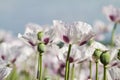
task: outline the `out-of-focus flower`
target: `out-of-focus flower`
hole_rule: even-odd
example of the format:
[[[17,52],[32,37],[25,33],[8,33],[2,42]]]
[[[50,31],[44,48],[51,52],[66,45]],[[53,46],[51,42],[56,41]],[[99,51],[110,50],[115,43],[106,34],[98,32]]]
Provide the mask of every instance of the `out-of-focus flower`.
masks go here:
[[[3,30],[0,30],[0,43],[5,42],[12,41],[13,39],[13,37],[11,33]]]
[[[93,24],[93,28],[96,34],[95,36],[95,40],[101,41],[105,39],[105,35],[103,34],[110,32],[112,29],[111,25],[107,25],[105,24],[101,21],[97,21]]]
[[[8,62],[14,63],[19,55],[20,55],[20,50],[22,47],[22,43],[21,45],[20,41],[14,41],[10,43],[5,43],[5,42],[0,45],[0,54],[1,58],[5,61],[10,61]],[[17,42],[17,43],[16,44],[16,42]]]
[[[91,38],[94,36],[94,33],[91,26],[89,24],[82,22],[78,21],[80,22],[75,22],[71,24],[67,24],[61,21],[55,20],[54,19],[53,24],[55,28],[55,29],[57,35],[60,39],[61,40],[66,43],[71,44],[83,45],[85,43]]]
[[[8,63],[13,66],[16,66],[17,70],[18,74],[19,73],[24,70],[28,72],[33,75],[35,75],[35,71],[34,73],[36,65],[35,61],[36,63],[36,58],[35,56],[34,60],[32,56],[36,54],[35,53],[36,51],[34,49],[27,45],[24,45],[23,42],[17,39],[18,40],[14,40],[10,42],[3,42],[0,46],[0,57],[3,61]]]
[[[14,41],[9,42],[11,43],[5,42],[0,45],[0,56],[2,59],[3,60],[7,62],[9,62],[13,64],[16,63],[17,59],[21,56],[24,55],[24,58],[21,58],[21,60],[24,60],[25,57],[30,55],[33,51],[33,50],[29,48],[29,51],[32,51],[28,53],[27,50],[28,52],[27,48],[26,49],[26,53],[24,50],[25,47],[28,47],[29,46],[24,45],[23,42],[22,42],[19,40],[12,40]],[[24,54],[23,55],[23,53],[24,53]]]
[[[6,65],[9,65],[0,58],[0,80],[2,80],[7,77],[10,73],[12,69],[13,68],[11,68],[8,66]]]
[[[111,5],[108,6],[104,7],[103,8],[103,12],[107,17],[110,21],[117,23],[120,23],[120,9],[118,8],[116,8]]]

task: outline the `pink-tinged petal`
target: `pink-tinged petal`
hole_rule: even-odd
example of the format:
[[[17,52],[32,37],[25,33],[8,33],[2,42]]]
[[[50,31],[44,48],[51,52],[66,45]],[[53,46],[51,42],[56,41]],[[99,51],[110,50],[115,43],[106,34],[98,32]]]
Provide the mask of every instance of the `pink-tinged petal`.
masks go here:
[[[49,42],[49,38],[46,38],[43,40],[44,42],[46,46]]]
[[[63,34],[63,38],[64,42],[69,43],[70,41],[68,37],[64,35]]]

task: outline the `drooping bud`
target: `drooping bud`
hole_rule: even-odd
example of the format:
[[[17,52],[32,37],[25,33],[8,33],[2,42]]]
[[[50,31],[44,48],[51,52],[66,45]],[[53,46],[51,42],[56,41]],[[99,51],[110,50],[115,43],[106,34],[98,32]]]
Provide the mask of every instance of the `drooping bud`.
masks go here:
[[[102,64],[106,66],[107,65],[109,64],[110,60],[110,53],[107,51],[106,51],[102,52],[102,54],[100,56],[100,60]]]
[[[45,50],[45,44],[43,43],[38,43],[38,47],[37,48],[40,53],[43,53]]]
[[[117,55],[117,57],[120,61],[120,49],[119,48]]]
[[[99,49],[96,49],[93,54],[93,59],[96,61],[98,61],[100,57],[100,56],[102,53],[103,52]]]
[[[38,32],[37,36],[39,41],[40,40],[41,40],[43,36],[44,35],[42,31],[40,32]]]

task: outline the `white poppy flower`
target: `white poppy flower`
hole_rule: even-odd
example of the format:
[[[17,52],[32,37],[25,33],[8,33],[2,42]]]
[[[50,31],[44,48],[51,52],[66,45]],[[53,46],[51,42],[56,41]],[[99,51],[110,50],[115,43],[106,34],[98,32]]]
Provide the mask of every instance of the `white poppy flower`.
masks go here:
[[[78,21],[80,22],[75,22],[71,24],[67,24],[61,21],[54,20],[53,23],[53,24],[55,28],[56,33],[59,38],[66,43],[71,44],[75,44],[82,45],[88,41],[92,36],[93,38],[94,33],[93,35],[92,27],[88,24],[83,22]]]
[[[108,6],[104,7],[103,8],[103,12],[109,20],[115,22],[116,23],[120,23],[120,9],[118,8],[116,8],[111,5]]]
[[[19,38],[24,40],[24,42],[25,42],[33,47],[36,46],[39,40],[38,39],[38,35],[37,37],[38,32],[43,32],[43,34],[42,41],[46,44],[53,42],[54,42],[55,38],[55,33],[52,26],[48,26],[50,27],[46,26],[48,27],[44,26],[42,27],[36,24],[28,24],[26,28],[25,32],[22,36],[19,32],[18,37]]]
[[[26,25],[25,33],[22,35],[20,33],[18,34],[18,38],[22,39],[29,44],[33,46],[35,46],[36,45],[38,40],[37,39],[37,33],[40,31],[42,31],[42,27],[38,26],[40,25],[30,23]]]
[[[29,46],[24,45],[23,42],[22,42],[19,40],[13,40],[15,41],[11,41],[10,43],[5,42],[0,45],[0,56],[3,60],[7,62],[14,63],[16,62],[19,57],[20,59],[20,56],[24,55],[24,57],[25,57],[31,54],[33,51],[30,47],[29,50],[30,51],[32,52],[28,52],[30,53],[28,55],[27,49],[28,48],[26,48],[26,52],[24,52],[24,48],[27,47]],[[20,60],[25,60],[23,59],[22,59]],[[30,49],[31,49],[32,50],[30,50]],[[24,53],[24,54],[23,55],[23,53]]]

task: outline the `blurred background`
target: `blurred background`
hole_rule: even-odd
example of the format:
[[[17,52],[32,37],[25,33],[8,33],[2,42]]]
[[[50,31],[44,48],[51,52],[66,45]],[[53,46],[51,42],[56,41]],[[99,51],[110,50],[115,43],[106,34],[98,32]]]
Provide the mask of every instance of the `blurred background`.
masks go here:
[[[96,20],[101,20],[105,22],[106,23],[110,23],[102,13],[102,10],[103,6],[107,6],[111,4],[116,7],[120,7],[120,0],[0,0],[0,29],[3,29],[9,31],[13,33],[13,35],[17,36],[18,33],[23,33],[25,29],[25,25],[31,22],[34,23],[41,25],[50,24],[50,25],[52,24],[52,20],[59,19],[57,20],[62,20],[66,22],[79,21],[84,21],[92,25]],[[118,27],[117,32],[119,32],[120,27]],[[120,26],[119,24],[118,26]]]

